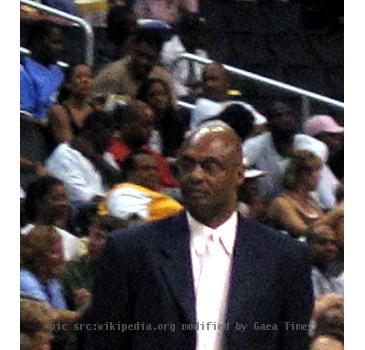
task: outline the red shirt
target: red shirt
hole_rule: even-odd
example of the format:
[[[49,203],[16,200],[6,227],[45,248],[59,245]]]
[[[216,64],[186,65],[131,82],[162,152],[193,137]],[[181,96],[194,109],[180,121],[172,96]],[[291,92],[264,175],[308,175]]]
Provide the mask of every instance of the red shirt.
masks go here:
[[[161,182],[160,183],[161,189],[169,187],[179,187],[179,183],[173,176],[170,170],[167,160],[159,153],[153,150],[146,146],[142,146],[141,149],[146,152],[154,156],[157,164],[159,168]],[[122,170],[122,162],[129,156],[135,152],[131,149],[122,141],[120,139],[114,138],[108,150],[113,156],[115,160]]]

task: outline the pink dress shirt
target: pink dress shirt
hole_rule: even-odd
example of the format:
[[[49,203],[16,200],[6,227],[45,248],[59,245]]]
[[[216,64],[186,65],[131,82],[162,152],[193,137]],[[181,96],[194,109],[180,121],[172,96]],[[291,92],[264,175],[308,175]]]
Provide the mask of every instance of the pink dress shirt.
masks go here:
[[[214,229],[204,225],[195,220],[188,212],[187,214],[190,231],[190,246],[192,261],[194,283],[196,299],[196,313],[198,325],[197,334],[196,350],[217,350],[221,349],[221,345],[223,333],[225,326],[225,315],[229,286],[232,255],[236,235],[237,223],[238,219],[237,212],[234,212],[228,220],[218,227]]]

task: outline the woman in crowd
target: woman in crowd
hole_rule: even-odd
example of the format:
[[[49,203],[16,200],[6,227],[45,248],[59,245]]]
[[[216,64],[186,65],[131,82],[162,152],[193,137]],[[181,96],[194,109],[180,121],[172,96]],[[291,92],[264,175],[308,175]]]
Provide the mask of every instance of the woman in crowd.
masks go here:
[[[79,238],[68,232],[70,220],[70,207],[68,198],[63,182],[52,176],[44,176],[31,183],[27,189],[26,200],[25,198],[24,207],[27,225],[23,227],[21,232],[23,235],[27,234],[33,229],[35,225],[53,225],[62,238],[64,254],[66,260],[70,260],[79,256],[82,244]]]
[[[59,281],[63,274],[65,265],[61,237],[52,226],[37,226],[27,235],[21,237],[21,247],[20,260],[21,264],[20,275],[20,290],[30,296],[47,303],[51,308],[55,320],[62,322],[70,322],[78,320],[81,315],[77,312],[68,310],[68,307],[64,298],[62,286]]]
[[[154,111],[156,118],[156,128],[158,133],[159,143],[156,150],[168,157],[174,157],[177,150],[181,144],[184,136],[184,127],[182,122],[179,118],[177,113],[169,86],[162,80],[149,78],[144,81],[137,94],[137,99],[147,103]]]
[[[309,227],[325,217],[324,213],[313,196],[313,192],[316,188],[319,180],[321,170],[323,165],[321,159],[308,151],[296,151],[293,155],[287,168],[284,178],[284,185],[285,191],[280,195],[274,199],[268,210],[268,216],[270,221],[278,228],[286,231],[292,236],[297,237],[305,234]]]
[[[91,96],[91,92],[93,81],[93,69],[89,66],[85,64],[77,64],[68,70],[63,87],[61,89],[60,95],[58,99],[59,103],[53,106],[49,113],[49,130],[56,144],[71,141],[79,132],[83,125],[85,120],[89,113],[98,108],[102,102],[97,100],[92,101]]]

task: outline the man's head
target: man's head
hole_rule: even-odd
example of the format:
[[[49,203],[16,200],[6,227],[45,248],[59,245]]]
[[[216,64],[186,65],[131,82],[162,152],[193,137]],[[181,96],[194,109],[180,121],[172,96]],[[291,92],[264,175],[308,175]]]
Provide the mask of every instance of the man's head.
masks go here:
[[[338,250],[336,233],[334,231],[330,226],[326,225],[319,225],[313,227],[308,234],[307,241],[311,251],[313,260],[315,266],[326,269],[335,261],[338,254]]]
[[[227,92],[229,88],[230,84],[230,80],[227,72],[221,64],[215,63],[211,63],[206,66],[203,72],[203,92],[204,96],[214,101],[221,102],[227,100]]]
[[[63,51],[64,47],[64,41],[62,33],[59,27],[56,25],[46,21],[39,21],[34,23],[33,23],[30,29],[28,45],[32,53],[32,57],[38,61],[45,65],[55,64],[58,59]]]
[[[288,104],[281,102],[275,102],[269,109],[267,113],[268,125],[270,131],[272,135],[275,140],[279,140],[285,143],[291,143],[298,129],[298,122],[291,108]]]
[[[137,23],[136,16],[133,10],[126,6],[122,6],[117,4],[110,7],[108,12],[107,19],[107,33],[109,40],[117,46],[122,49],[124,44],[129,37],[133,35],[137,32]]]
[[[208,28],[206,23],[204,19],[197,14],[188,13],[182,16],[177,26],[177,31],[180,38],[187,52],[191,52],[199,48],[203,48],[207,40]]]
[[[151,108],[145,103],[137,100],[130,103],[127,107],[114,109],[114,120],[119,126],[122,140],[129,146],[136,149],[146,144],[150,138],[155,127],[155,116]]]
[[[89,114],[84,124],[80,135],[93,145],[95,151],[99,154],[103,154],[107,149],[112,141],[112,137],[114,128],[114,124],[113,120],[111,116],[108,112],[98,110]]]
[[[304,129],[307,134],[318,139],[327,144],[331,155],[333,155],[339,152],[343,149],[343,144],[344,128],[337,123],[331,116],[325,115],[315,115],[310,118],[305,122]]]
[[[146,152],[140,152],[131,155],[131,156],[125,159],[122,165],[122,169],[126,176],[126,181],[157,191],[159,189],[160,181],[160,176],[159,169],[158,165],[154,156]]]
[[[143,80],[147,78],[152,69],[158,62],[163,42],[163,38],[161,33],[155,30],[140,29],[137,33],[134,39],[131,50],[131,54],[130,69],[132,73],[137,80]]]
[[[242,157],[241,142],[239,136],[226,124],[220,121],[212,121],[203,124],[188,137],[184,142],[180,151],[177,162],[181,184],[181,188],[184,199],[184,205],[194,218],[206,225],[213,227],[217,226],[224,222],[237,209],[238,193],[238,189],[244,180],[244,171],[242,163]]]

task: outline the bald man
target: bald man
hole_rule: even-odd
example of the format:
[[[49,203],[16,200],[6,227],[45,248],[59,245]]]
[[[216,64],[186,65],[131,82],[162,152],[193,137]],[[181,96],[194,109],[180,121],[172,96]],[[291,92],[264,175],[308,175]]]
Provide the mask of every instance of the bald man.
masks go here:
[[[223,110],[233,104],[238,104],[244,108],[250,113],[251,113],[254,120],[254,124],[256,127],[264,125],[267,121],[265,117],[258,112],[254,107],[247,103],[242,101],[233,101],[228,94],[228,91],[230,87],[231,81],[228,73],[223,66],[223,65],[216,62],[205,65],[202,76],[202,97],[197,99],[195,108],[192,113],[188,129],[193,130],[201,124],[211,118],[211,117],[219,115]]]
[[[97,331],[89,333],[88,349],[157,349],[216,350],[220,349],[299,350],[308,349],[307,330],[312,308],[312,291],[309,255],[304,245],[255,222],[241,217],[237,212],[237,190],[244,180],[240,139],[230,127],[220,121],[206,123],[188,136],[181,149],[178,159],[181,186],[186,210],[180,214],[154,223],[114,233],[109,238],[103,263],[97,277],[90,322],[106,332]],[[114,331],[110,331],[110,324],[114,324]]]

